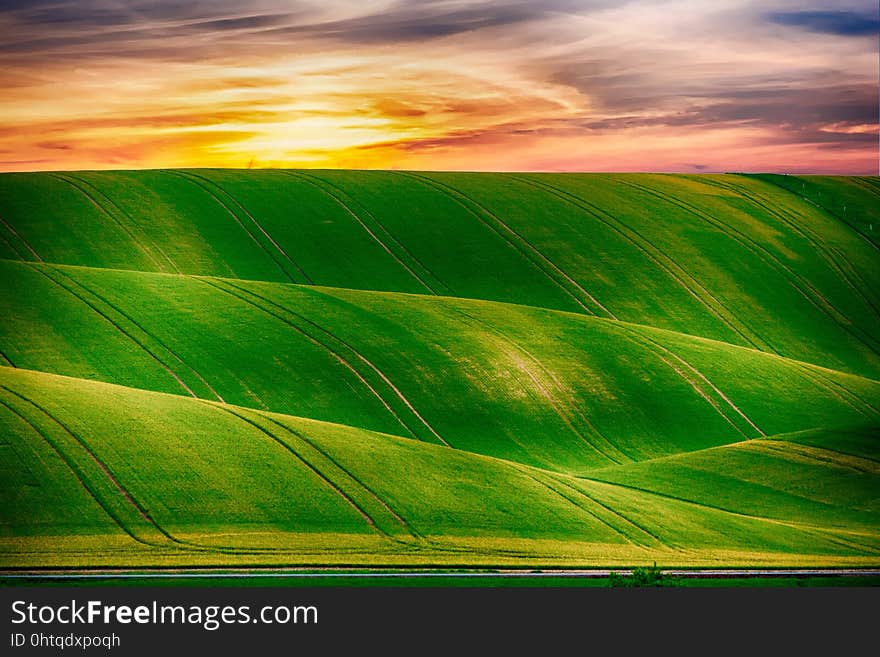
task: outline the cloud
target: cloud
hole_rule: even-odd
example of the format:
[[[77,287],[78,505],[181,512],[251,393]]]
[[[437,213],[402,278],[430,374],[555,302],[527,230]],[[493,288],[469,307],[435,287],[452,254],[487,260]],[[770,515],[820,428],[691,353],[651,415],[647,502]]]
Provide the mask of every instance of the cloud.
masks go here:
[[[492,28],[510,27],[568,13],[578,13],[588,10],[595,11],[611,2],[578,2],[574,0],[546,0],[539,2],[528,0],[500,0],[477,2],[425,2],[401,0],[382,10],[339,20],[299,25],[277,29],[282,34],[307,34],[312,38],[333,38],[349,43],[375,44],[380,43],[390,44],[435,39]]]
[[[728,124],[741,124],[780,129],[807,129],[831,124],[861,126],[877,123],[878,89],[876,85],[857,80],[830,81],[821,76],[804,82],[802,87],[794,87],[791,83],[757,89],[749,87],[747,82],[740,80],[740,89],[707,91],[695,95],[696,102],[685,109],[651,116],[626,114],[596,121],[588,121],[583,124],[586,128],[607,130],[648,126],[682,126],[707,127]],[[708,103],[702,95],[710,96]]]
[[[38,0],[32,3],[15,0],[0,5],[0,25],[9,36],[0,45],[0,53],[20,60],[62,55],[77,58],[104,56],[168,59],[184,59],[208,55],[262,52],[272,49],[284,53],[302,52],[304,43],[330,41],[350,47],[418,43],[492,29],[514,30],[518,27],[565,15],[580,15],[623,3],[610,0],[471,0],[394,0],[383,2],[251,0],[236,2],[229,0],[187,2],[182,0],[135,0],[127,2],[108,0]]]
[[[870,14],[851,11],[789,11],[787,12],[775,12],[767,14],[767,19],[771,22],[781,25],[800,28],[813,32],[852,37],[858,37],[867,36],[876,37],[880,29],[880,18],[875,14]]]
[[[0,25],[5,37],[0,46],[0,56],[13,60],[38,63],[64,57],[72,62],[103,57],[164,60],[184,60],[218,54],[220,41],[302,21],[306,15],[315,15],[315,9],[303,3],[259,0],[234,3],[223,0],[215,2],[182,2],[174,0],[136,0],[123,2],[111,0],[38,0],[34,2],[14,2],[0,4]],[[242,39],[240,48],[249,45]]]
[[[483,162],[517,166],[515,160],[554,168],[552,148],[567,152],[569,143],[599,144],[621,162],[627,149],[650,170],[652,160],[641,139],[648,133],[683,166],[725,168],[717,159],[734,150],[738,134],[743,144],[793,146],[802,159],[809,148],[859,153],[859,163],[876,156],[877,61],[875,43],[863,37],[879,29],[871,0],[836,0],[834,11],[822,0],[444,0],[0,0],[0,85],[13,91],[0,99],[6,131],[0,129],[3,148],[22,150],[22,162],[55,152],[58,158],[98,157],[113,152],[98,143],[119,140],[127,146],[112,156],[175,163],[271,161],[334,161],[338,153],[369,157],[368,165],[393,166],[410,158],[443,155],[435,163],[464,162],[477,150]],[[560,166],[582,166],[586,159],[559,154]],[[739,167],[746,168],[746,148],[737,148]]]
[[[303,2],[274,0],[248,0],[243,2],[192,0],[6,0],[0,8],[3,14],[13,18],[18,24],[60,29],[128,28],[144,29],[205,24],[227,20],[246,19],[263,16],[297,16],[310,6]]]

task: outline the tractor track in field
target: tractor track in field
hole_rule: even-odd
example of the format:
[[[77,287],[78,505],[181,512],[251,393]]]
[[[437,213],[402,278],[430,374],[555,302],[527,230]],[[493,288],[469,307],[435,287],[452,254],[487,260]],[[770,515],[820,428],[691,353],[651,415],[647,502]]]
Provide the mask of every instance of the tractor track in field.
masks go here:
[[[456,296],[456,292],[430,268],[411,252],[405,244],[396,238],[380,219],[362,203],[358,201],[349,193],[331,181],[315,176],[304,171],[285,171],[289,175],[297,174],[301,177],[313,179],[316,183],[325,185],[348,198],[351,203],[345,204],[340,197],[336,200],[347,207],[348,212],[354,212],[350,205],[357,205],[403,254],[409,259],[416,269],[422,270],[435,282],[437,286],[444,289],[448,296]],[[435,295],[439,294],[424,280],[425,287]]]
[[[862,186],[871,190],[875,196],[880,197],[880,183],[875,179],[869,177],[861,176],[856,176],[852,178]]]
[[[351,198],[347,193],[328,182],[305,173],[288,170],[279,170],[279,172],[310,185],[331,199],[345,211],[369,236],[375,242],[414,279],[432,295],[438,294],[434,288],[428,283],[378,236],[375,231],[368,226],[361,216],[352,209],[338,194],[345,194],[351,202]],[[370,217],[375,224],[387,237],[392,242],[423,270],[429,271],[398,241],[393,236],[377,218],[360,204],[358,204]],[[338,193],[331,192],[325,185],[335,188]],[[437,276],[431,276],[437,280]]]
[[[805,533],[814,535],[829,542],[834,543],[843,547],[853,550],[872,552],[875,554],[880,554],[880,549],[859,542],[851,538],[847,539],[831,533],[829,529],[810,528],[802,529]]]
[[[232,553],[252,553],[244,550],[220,546],[208,546],[177,538],[156,521],[145,506],[136,499],[129,489],[125,487],[104,462],[82,437],[42,406],[25,396],[0,384],[0,388],[28,403],[55,423],[79,445],[88,455],[106,478],[145,522],[176,547],[190,551]],[[143,544],[152,547],[171,547],[163,544],[151,543],[145,540],[136,538],[133,531],[122,523],[124,531]],[[62,454],[63,450],[56,449],[63,460],[68,464],[70,459]],[[22,419],[27,419],[19,414]],[[79,479],[85,485],[83,479]]]
[[[678,367],[668,360],[650,345],[657,345],[653,341],[649,341],[645,339],[633,338],[628,333],[625,337],[633,343],[642,347],[662,362],[680,378],[692,388],[694,392],[711,406],[713,410],[744,438],[748,440],[749,436],[726,415],[715,400],[701,388],[697,382]],[[678,359],[689,369],[694,370],[684,359]]]
[[[452,447],[417,410],[413,405],[384,372],[352,344],[304,315],[300,314],[232,281],[223,281],[243,293],[261,300],[263,302],[299,319],[325,335],[332,341],[341,345],[352,353],[356,359],[360,361],[376,374],[421,424],[441,443],[448,447]],[[318,343],[329,349],[330,348],[318,339]],[[409,431],[415,435],[415,431]]]
[[[243,203],[216,181],[187,170],[186,175],[202,181],[207,185],[214,187],[231,200],[246,216],[287,262],[297,271],[298,275],[302,277],[303,281],[296,281],[267,250],[263,249],[293,283],[314,284],[314,282],[301,266],[294,260],[290,256],[244,205]],[[221,204],[227,212],[231,212],[219,198],[203,186],[203,189],[213,196],[217,202]]]
[[[775,444],[771,441],[760,441],[747,444],[746,449],[761,453],[788,454],[825,466],[833,466],[859,473],[877,476],[880,475],[880,468],[876,462],[852,456],[848,458],[847,462],[832,456],[822,456],[823,451],[832,454],[841,454],[819,447],[785,441],[785,445]],[[860,463],[863,461],[869,461],[870,465]]]
[[[852,549],[866,550],[880,555],[880,548],[864,545],[855,541],[849,542],[839,537],[833,538],[829,537],[824,533],[829,531],[829,528],[790,521],[785,521],[764,516],[753,515],[669,494],[632,485],[598,479],[584,475],[580,475],[576,478],[595,483],[634,491],[640,493],[674,501],[684,504],[731,515],[737,517],[786,527],[807,533],[818,532],[825,539]]]
[[[629,544],[639,547],[646,547],[648,544],[637,542],[630,536],[609,522],[594,511],[579,503],[550,484],[533,474],[520,470],[528,478],[554,493],[556,496],[560,497],[570,504],[597,520],[601,524],[605,526],[621,537]],[[595,503],[590,497],[582,496],[586,497]]]
[[[871,468],[875,469],[880,468],[880,460],[870,458],[866,456],[832,449],[824,445],[821,449],[832,454],[836,454],[846,458],[852,458],[871,463]],[[795,436],[786,436],[785,441],[787,443],[808,447],[815,447],[807,443],[803,443],[797,440]],[[768,437],[769,441],[773,437]]]
[[[80,181],[69,176],[53,172],[47,172],[47,175],[66,184],[76,190],[90,202],[97,209],[114,223],[128,236],[131,241],[155,267],[157,271],[163,272],[163,267],[159,260],[141,241],[123,221],[108,210],[95,198],[89,192]]]
[[[846,226],[851,230],[858,235],[870,246],[875,250],[880,251],[880,245],[846,219],[842,217],[832,210],[808,197],[784,186],[768,178],[761,178],[772,185],[812,205],[832,218]]]
[[[868,192],[871,196],[880,198],[880,187],[874,179],[860,176],[854,176],[850,178],[860,189]]]
[[[683,364],[695,373],[709,385],[725,402],[753,428],[761,435],[766,435],[760,428],[756,426],[754,422],[750,419],[734,404],[715,386],[701,373],[689,363],[680,357],[678,355],[674,354],[664,347],[640,334],[639,335],[642,339],[647,340],[668,352]],[[714,402],[698,389],[695,386],[695,390],[709,402],[719,413],[723,417],[738,431],[741,433],[743,432],[718,408]],[[661,357],[661,359],[665,362],[675,371],[680,375],[693,387],[693,384],[688,377],[684,376],[679,370],[670,363]],[[538,183],[535,181],[529,181],[523,180],[525,182],[535,182],[536,185],[542,185],[549,188],[556,189],[550,185],[543,183]],[[778,355],[774,351],[770,351],[770,355]],[[515,176],[514,178],[517,180],[522,180],[521,178]],[[758,350],[764,353],[769,353],[765,351],[760,349]],[[841,400],[845,403],[849,403],[847,401]],[[859,400],[866,404],[868,403],[861,400]],[[744,335],[740,334],[742,337],[746,337]],[[635,246],[635,242],[630,242],[633,243]],[[659,250],[657,251],[662,254]],[[851,407],[853,406],[849,404]]]
[[[512,175],[511,178],[531,187],[547,192],[566,203],[588,213],[601,223],[616,233],[649,260],[690,295],[699,304],[731,331],[745,341],[749,346],[762,351],[775,351],[769,343],[740,321],[727,307],[671,257],[646,238],[638,231],[618,218],[573,193],[546,182]]]
[[[328,353],[341,365],[352,373],[362,385],[366,387],[370,392],[385,408],[389,413],[406,431],[412,438],[418,439],[417,435],[389,404],[385,399],[361,373],[352,365],[350,361],[329,346],[314,337],[304,329],[282,315],[263,306],[251,299],[237,292],[228,289],[220,285],[217,280],[205,278],[195,278],[205,284],[256,308],[265,314],[278,320],[292,328],[312,344]],[[289,310],[279,306],[285,313],[292,314]]]
[[[633,461],[634,459],[621,450],[608,439],[576,406],[572,405],[572,411],[589,430],[591,434],[602,443],[602,449],[590,440],[578,429],[573,420],[561,405],[557,403],[553,394],[535,375],[526,369],[526,374],[545,400],[552,407],[556,414],[563,422],[578,438],[592,449],[617,465],[621,463],[620,456],[625,461]],[[518,342],[501,330],[461,309],[456,307],[450,307],[453,312],[468,319],[472,323],[482,326],[486,331],[493,333],[502,341],[510,345],[515,351],[519,351],[549,378],[561,389],[562,385],[551,369]],[[618,456],[613,456],[605,451],[606,449]]]
[[[223,398],[204,378],[195,368],[190,365],[175,351],[167,345],[156,335],[152,332],[148,330],[130,315],[102,295],[96,292],[80,281],[74,278],[62,270],[54,267],[53,270],[62,275],[83,290],[101,301],[114,311],[123,317],[140,330],[143,334],[157,343],[160,347],[174,358],[179,363],[188,370],[216,397],[218,401],[225,403]]]
[[[819,527],[805,525],[798,528],[799,530],[840,546],[847,548],[851,550],[865,551],[880,555],[880,548],[862,543],[854,538],[853,533],[857,538],[864,535],[850,530],[842,530],[838,533],[834,533],[835,528]],[[844,534],[842,537],[840,533]]]
[[[848,221],[826,205],[812,199],[804,194],[801,194],[768,178],[761,178],[772,185],[806,202],[815,207],[842,224],[858,235],[877,251],[880,251],[880,245]],[[859,179],[853,178],[857,185],[867,190],[877,190],[871,182],[863,179],[864,185],[859,185]],[[821,197],[821,190],[819,194]]]
[[[25,417],[0,398],[0,404],[8,408],[22,419],[41,435],[68,466],[83,486],[116,524],[137,542],[152,548],[166,548],[173,547],[188,551],[237,555],[250,555],[273,554],[279,552],[279,548],[242,547],[218,545],[207,545],[176,537],[158,523],[143,504],[139,502],[111,471],[109,467],[88,444],[84,439],[39,404],[15,391],[0,384],[0,388],[31,405],[55,423],[81,447],[130,507],[134,509],[140,518],[167,540],[170,544],[152,542],[140,537],[115,513],[100,498],[86,482],[86,476],[55,442]],[[199,400],[204,404],[210,404],[212,408],[228,410],[225,405]]]
[[[713,225],[774,269],[781,271],[783,279],[806,300],[823,313],[834,323],[861,343],[876,355],[880,357],[880,350],[868,343],[878,341],[870,335],[859,335],[850,327],[855,326],[842,311],[833,304],[807,280],[790,268],[766,248],[727,222],[713,217],[699,208],[670,193],[626,180],[616,179],[618,183],[636,189],[668,203],[676,206]]]
[[[791,209],[781,210],[777,209],[772,205],[772,201],[765,196],[749,189],[743,185],[707,177],[700,180],[702,184],[734,193],[754,206],[763,210],[777,219],[789,229],[804,239],[836,275],[839,281],[860,297],[865,304],[871,307],[875,314],[880,316],[880,309],[869,299],[864,294],[863,290],[851,280],[850,276],[858,278],[862,286],[866,286],[866,282],[862,279],[860,275],[840,253],[837,249],[829,245],[823,245],[812,229],[803,224],[799,224]],[[779,187],[773,186],[777,191]]]
[[[2,350],[0,350],[0,358],[7,362],[9,366],[15,368],[16,366],[6,353]]]
[[[716,179],[702,178],[701,182],[706,185],[733,192],[756,207],[775,217],[789,229],[803,238],[837,276],[837,278],[868,306],[873,311],[875,318],[880,319],[880,310],[852,280],[851,276],[858,278],[863,287],[867,287],[865,282],[845,258],[836,259],[834,247],[825,247],[812,231],[804,225],[799,225],[789,210],[784,212],[773,207],[765,197],[742,186],[729,182],[723,182]],[[844,270],[849,268],[849,274]]]
[[[597,300],[569,275],[531,243],[490,210],[460,190],[432,178],[411,172],[394,171],[396,175],[403,176],[420,182],[425,186],[443,194],[497,235],[541,273],[556,287],[569,297],[589,315],[600,316],[600,312],[607,318],[616,319],[615,315]],[[476,210],[467,204],[473,205]]]
[[[164,172],[187,182],[199,189],[206,194],[229,215],[239,227],[262,252],[267,256],[288,282],[293,283],[297,283],[291,275],[282,265],[271,251],[262,243],[257,238],[244,224],[233,210],[225,203],[205,184],[199,180],[181,171],[171,170],[164,170]],[[227,267],[232,270],[231,264],[226,262]],[[233,274],[237,275],[233,270]]]
[[[198,398],[198,396],[177,374],[154,353],[147,347],[139,341],[105,313],[84,297],[68,287],[37,267],[32,266],[30,267],[86,305],[93,311],[104,319],[123,335],[136,344],[164,369],[191,397]]]
[[[137,513],[141,519],[172,543],[179,543],[176,539],[160,527],[111,472],[107,466],[88,445],[83,439],[43,407],[25,396],[0,384],[1,389],[34,407],[40,413],[49,419],[73,439],[88,456],[122,497]],[[149,547],[163,547],[162,543],[156,543],[137,535],[136,531],[129,526],[87,482],[88,477],[58,443],[23,414],[1,398],[0,403],[20,418],[37,432],[67,466],[82,486],[111,519],[128,535],[137,542]]]
[[[577,495],[584,498],[604,510],[611,515],[619,518],[625,523],[634,527],[641,533],[647,536],[661,546],[683,552],[688,550],[679,546],[674,546],[667,543],[657,535],[646,528],[620,512],[612,509],[599,501],[579,488],[566,481],[560,477],[551,473],[548,476],[552,479]],[[650,544],[644,543],[643,547],[650,547]]]
[[[757,199],[757,195],[746,192],[743,188],[730,183],[726,183],[735,191],[739,190],[744,197],[754,202],[768,212],[776,216],[792,230],[802,235],[810,244],[815,251],[823,255],[826,261],[836,272],[841,279],[873,312],[875,318],[880,320],[880,307],[865,294],[873,289],[839,250],[830,244],[823,247],[821,241],[811,229],[800,227],[790,211],[783,213],[775,209],[765,197],[761,197],[763,203]],[[713,184],[722,185],[721,181],[713,181]],[[858,286],[852,279],[857,279]],[[788,214],[790,218],[786,218],[784,214]]]
[[[205,406],[225,411],[257,429],[294,456],[333,490],[338,493],[361,514],[372,528],[387,539],[408,549],[420,550],[427,547],[441,552],[513,556],[529,556],[526,552],[505,549],[456,547],[440,543],[429,537],[423,536],[387,505],[383,499],[319,448],[315,448],[359,485],[391,514],[412,536],[416,543],[406,540],[382,530],[366,510],[286,442],[252,420],[234,411],[225,404],[200,400]],[[98,464],[104,473],[123,494],[124,498],[165,537],[179,548],[192,551],[237,555],[287,554],[292,551],[287,548],[210,545],[196,543],[175,537],[159,525],[148,512],[115,477],[106,466],[78,436],[53,416],[49,416],[78,442]],[[166,545],[153,543],[139,538],[94,494],[81,476],[76,477],[108,514],[133,539],[149,547],[171,547]],[[274,423],[286,431],[302,438],[298,432],[258,412],[252,411],[263,419]],[[62,458],[77,475],[79,471],[61,454]],[[20,395],[4,386],[0,387],[15,396]],[[310,439],[302,439],[314,447]],[[48,415],[46,411],[38,406],[41,411]],[[25,417],[21,418],[33,426]],[[7,406],[0,398],[0,403]],[[31,400],[25,400],[35,405]]]
[[[6,229],[13,236],[35,257],[37,262],[44,262],[44,260],[23,236],[20,235],[16,229],[3,218],[0,216],[0,222]],[[21,256],[17,248],[3,236],[4,241],[8,244],[13,251]]]
[[[108,506],[86,481],[86,477],[77,465],[70,460],[52,439],[45,432],[19,411],[0,397],[0,404],[21,420],[43,440],[66,466],[73,476],[101,509],[124,533],[137,543],[150,547],[154,547],[158,545],[142,539],[130,530],[120,518]],[[0,386],[4,390],[10,391],[4,386]]]
[[[664,352],[677,361],[700,379],[756,432],[761,436],[768,435],[761,429],[722,391],[714,384],[697,368],[685,359],[667,347],[629,327],[622,324],[617,328],[632,341],[646,348],[672,369],[715,409],[717,413],[745,438],[750,437],[728,417],[714,400],[700,388],[698,384],[658,353],[657,350]]]
[[[288,443],[255,421],[225,405],[217,406],[213,404],[208,407],[219,409],[255,428],[301,463],[331,490],[347,502],[365,521],[375,532],[388,536],[377,524],[368,512],[340,487],[332,481]]]
[[[818,368],[814,369],[797,360],[790,359],[787,361],[791,363],[800,371],[803,376],[827,390],[831,395],[857,412],[867,418],[876,418],[880,413],[874,406],[830,377],[821,372]],[[856,404],[860,405],[864,408],[859,408]]]
[[[618,517],[627,524],[633,526],[643,533],[651,537],[655,540],[662,546],[673,548],[676,547],[667,543],[657,535],[640,524],[636,522],[621,512],[607,505],[581,489],[566,483],[568,488],[575,491],[584,497],[590,500],[595,504],[604,509],[612,515]],[[583,477],[577,477],[580,479],[587,479]]]
[[[84,186],[91,189],[96,195],[100,195],[109,204],[122,216],[126,218],[130,225],[136,228],[143,238],[147,242],[167,261],[174,273],[180,274],[182,273],[177,265],[166,253],[157,242],[150,237],[140,224],[136,221],[132,215],[124,210],[106,193],[95,184],[82,178],[71,172],[67,172],[67,176]],[[164,268],[160,268],[160,271],[164,272]]]
[[[11,253],[15,260],[27,260],[27,258],[23,257],[20,251],[16,248],[13,245],[9,240],[6,235],[0,233],[0,240],[9,247]]]
[[[439,287],[445,289],[444,296],[457,296],[456,292],[438,275],[410,250],[404,243],[397,239],[394,235],[376,215],[363,203],[355,199],[353,195],[329,180],[311,174],[304,171],[298,171],[299,176],[311,178],[324,185],[347,197],[352,204],[358,206],[402,252],[406,257],[410,259],[415,268],[423,270]],[[440,296],[426,281],[426,286],[431,289],[433,294]],[[288,171],[288,175],[295,172]]]
[[[307,436],[305,432],[299,429],[294,429],[268,415],[260,414],[264,419],[294,435],[320,454],[357,484],[373,499],[389,513],[394,519],[400,525],[416,538],[422,538],[421,534],[416,530],[380,496],[353,473]]]
[[[841,269],[848,269],[852,278],[857,279],[857,283],[851,283],[856,289],[860,290],[859,295],[873,311],[876,318],[880,318],[880,307],[875,302],[870,300],[862,290],[870,291],[874,293],[875,300],[880,300],[880,296],[876,293],[868,282],[863,278],[862,274],[849,263],[844,255],[839,248],[829,245],[828,252],[833,255],[836,254],[842,264],[840,265]]]

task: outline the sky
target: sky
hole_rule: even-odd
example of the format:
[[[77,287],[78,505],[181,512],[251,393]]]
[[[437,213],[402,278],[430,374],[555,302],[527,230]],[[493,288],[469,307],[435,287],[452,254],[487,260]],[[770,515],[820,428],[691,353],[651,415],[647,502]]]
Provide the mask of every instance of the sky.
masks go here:
[[[0,171],[184,167],[264,167],[572,171],[757,171],[878,174],[878,4],[876,0],[482,0],[0,0]]]

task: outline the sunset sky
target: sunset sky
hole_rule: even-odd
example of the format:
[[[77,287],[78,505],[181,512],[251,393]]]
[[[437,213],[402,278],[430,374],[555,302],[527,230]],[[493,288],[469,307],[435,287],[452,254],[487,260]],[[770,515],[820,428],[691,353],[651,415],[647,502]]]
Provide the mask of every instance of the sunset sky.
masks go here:
[[[407,168],[412,169],[634,171],[777,171],[878,174],[878,9],[876,0],[638,0],[491,0],[487,1],[363,0],[288,1],[274,0],[3,0],[0,4],[0,170],[169,167],[174,166]]]

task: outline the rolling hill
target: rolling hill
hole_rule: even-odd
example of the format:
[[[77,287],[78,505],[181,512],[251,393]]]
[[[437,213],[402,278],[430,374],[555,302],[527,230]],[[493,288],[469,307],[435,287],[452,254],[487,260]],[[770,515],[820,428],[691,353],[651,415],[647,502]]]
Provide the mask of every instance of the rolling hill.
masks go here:
[[[0,566],[259,564],[486,564],[875,565],[880,561],[880,285],[878,180],[872,178],[303,171],[164,170],[0,175],[0,411],[4,471]]]

